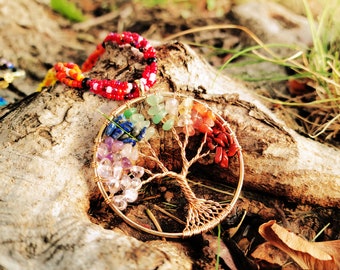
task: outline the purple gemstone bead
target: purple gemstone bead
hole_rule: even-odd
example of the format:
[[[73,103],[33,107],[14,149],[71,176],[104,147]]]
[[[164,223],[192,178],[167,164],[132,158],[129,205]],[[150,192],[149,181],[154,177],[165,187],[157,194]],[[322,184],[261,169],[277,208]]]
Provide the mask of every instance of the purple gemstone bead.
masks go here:
[[[114,155],[111,153],[110,153],[106,156],[104,157],[108,159],[111,161],[112,163],[114,159]]]
[[[119,152],[124,147],[124,143],[122,141],[114,140],[112,146],[112,152],[115,153]]]
[[[104,143],[109,147],[107,148],[111,149],[114,141],[115,140],[111,137],[106,137],[104,141]]]
[[[131,168],[132,164],[130,160],[128,159],[130,158],[124,157],[121,159],[121,164],[124,170],[125,168],[125,170]]]

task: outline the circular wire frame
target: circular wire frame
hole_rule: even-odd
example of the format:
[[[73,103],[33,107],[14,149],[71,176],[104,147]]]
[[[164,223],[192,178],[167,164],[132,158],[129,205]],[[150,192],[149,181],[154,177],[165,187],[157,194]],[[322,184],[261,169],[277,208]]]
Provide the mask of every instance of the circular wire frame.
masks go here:
[[[137,106],[142,103],[146,103],[146,99],[153,94],[146,95],[127,102],[123,105],[112,111],[100,129],[95,141],[93,160],[93,164],[95,175],[95,181],[105,201],[119,217],[123,219],[128,224],[134,228],[139,230],[156,236],[170,238],[180,238],[189,237],[210,230],[216,226],[227,217],[235,205],[240,195],[244,178],[244,164],[242,151],[235,134],[231,129],[229,125],[221,116],[216,113],[206,104],[196,99],[181,94],[175,93],[162,92],[160,95],[165,98],[174,98],[181,101],[188,98],[194,102],[202,105],[215,115],[216,120],[222,123],[224,129],[228,134],[233,142],[234,146],[236,150],[235,154],[238,160],[238,182],[231,201],[226,206],[212,200],[207,200],[196,197],[190,187],[186,177],[189,172],[189,167],[194,163],[187,162],[183,166],[181,173],[169,171],[166,170],[156,175],[160,178],[167,176],[171,177],[177,180],[187,202],[186,224],[183,231],[175,232],[166,232],[159,230],[146,227],[131,219],[124,214],[124,210],[120,210],[112,200],[115,195],[110,193],[106,185],[106,180],[102,177],[98,171],[99,162],[98,161],[98,148],[106,136],[105,131],[109,123],[112,123],[113,119],[122,114],[128,109]],[[201,153],[203,147],[206,142],[207,135],[205,133],[199,152]],[[172,134],[178,134],[178,127],[175,126],[171,128]],[[151,125],[155,125],[151,120],[152,117],[147,115],[144,111],[145,118],[149,117]],[[148,183],[152,181],[143,181],[142,186]],[[136,145],[143,143],[144,140],[139,140]],[[190,137],[185,135],[185,139],[190,140]],[[157,177],[151,177],[153,181]],[[159,125],[165,122],[163,120]],[[202,153],[201,157],[205,156]]]

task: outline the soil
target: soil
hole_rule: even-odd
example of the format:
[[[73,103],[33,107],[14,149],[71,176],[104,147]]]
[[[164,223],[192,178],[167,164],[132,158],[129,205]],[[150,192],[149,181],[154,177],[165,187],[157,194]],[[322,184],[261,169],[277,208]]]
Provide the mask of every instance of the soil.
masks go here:
[[[48,43],[48,57],[42,48],[35,48],[37,56],[34,63],[32,63],[33,48],[27,48],[27,52],[16,51],[19,47],[4,51],[2,56],[8,59],[20,68],[25,70],[27,75],[25,79],[17,80],[1,93],[11,104],[1,112],[13,108],[16,102],[33,93],[44,75],[55,61],[71,61],[81,64],[99,41],[110,31],[126,31],[137,32],[150,40],[163,41],[168,37],[181,31],[207,25],[220,24],[237,24],[238,22],[231,10],[233,5],[226,0],[224,5],[209,11],[206,7],[207,1],[189,1],[189,4],[145,7],[137,1],[118,1],[112,7],[112,1],[104,0],[73,0],[80,7],[88,20],[81,23],[74,23],[54,12],[42,1],[36,1],[50,17],[54,19],[66,37],[72,37],[72,44]],[[259,194],[249,190],[243,192],[241,197],[231,215],[221,223],[221,238],[231,254],[238,269],[299,269],[288,257],[285,262],[286,266],[266,262],[264,258],[253,258],[252,253],[265,240],[258,234],[258,228],[262,223],[271,219],[275,219],[289,229],[310,240],[323,230],[317,241],[326,241],[340,239],[340,210],[309,205],[302,205],[265,194]],[[225,52],[217,54],[212,48],[237,49],[251,44],[249,38],[238,30],[216,30],[198,32],[177,38],[188,43],[214,67],[219,68],[231,55]],[[145,208],[153,209],[156,203],[179,217],[183,217],[184,212],[176,212],[174,205],[180,203],[178,191],[175,185],[165,187],[160,182],[148,186],[138,200],[140,206],[135,205],[129,209],[127,215],[138,217],[144,216]],[[99,224],[106,229],[119,230],[140,240],[145,241],[159,238],[135,230],[125,224],[106,204],[99,192],[95,194],[91,194],[89,216],[94,223]],[[205,234],[182,240],[168,240],[181,242],[187,249],[194,262],[193,269],[215,269],[216,256],[206,235],[218,235],[218,227]],[[254,91],[270,93],[276,90],[288,95],[287,85],[283,82],[247,83]],[[184,226],[155,210],[164,230],[182,230]],[[304,134],[303,128],[280,106],[269,105],[271,109],[280,113],[287,123],[292,123],[292,127]],[[216,196],[216,192],[202,186],[191,184],[198,197]],[[233,191],[233,187],[227,187],[219,182],[213,182],[201,174],[198,182],[214,188],[222,187],[228,191]],[[226,202],[231,197],[219,193],[217,200]],[[230,269],[224,260],[220,260],[218,269]],[[141,218],[146,226],[154,226],[148,219]],[[336,145],[339,137],[327,142]],[[37,29],[28,27],[27,31],[32,31],[32,37]],[[232,76],[235,71],[225,72]],[[32,9],[30,16],[36,16]],[[107,20],[101,20],[107,16]]]

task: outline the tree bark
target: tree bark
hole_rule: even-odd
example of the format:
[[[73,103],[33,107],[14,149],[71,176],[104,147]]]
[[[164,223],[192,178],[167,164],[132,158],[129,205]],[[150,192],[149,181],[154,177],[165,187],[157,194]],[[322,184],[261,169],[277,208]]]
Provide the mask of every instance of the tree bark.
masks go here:
[[[99,193],[93,180],[94,174],[91,165],[93,144],[98,130],[105,120],[97,110],[108,113],[121,103],[107,100],[87,92],[83,93],[59,85],[30,96],[8,111],[2,111],[0,132],[1,154],[0,170],[2,177],[0,184],[0,203],[1,207],[0,262],[4,268],[42,269],[65,268],[90,269],[150,269],[190,269],[190,260],[181,248],[165,243],[161,245],[140,242],[132,238],[91,223],[88,214],[89,198]],[[188,47],[179,42],[158,45],[159,80],[152,90],[159,91],[178,91],[203,99],[228,120],[236,134],[243,149],[245,166],[245,187],[287,198],[293,201],[340,207],[340,186],[339,150],[323,145],[301,136],[289,129],[243,86],[218,73]],[[118,75],[127,79],[132,70],[138,69],[138,59],[133,58],[130,50],[107,46],[107,50],[89,76],[113,79],[118,74],[112,67],[113,62],[128,69]]]

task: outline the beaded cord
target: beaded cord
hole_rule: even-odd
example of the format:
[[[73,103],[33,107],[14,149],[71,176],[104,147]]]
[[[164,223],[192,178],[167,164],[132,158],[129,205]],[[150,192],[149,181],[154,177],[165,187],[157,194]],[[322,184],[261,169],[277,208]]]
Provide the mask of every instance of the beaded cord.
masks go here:
[[[12,83],[16,77],[17,78],[24,77],[25,75],[25,71],[21,70],[19,70],[10,62],[3,58],[0,58],[0,89],[4,89],[8,87],[10,83]]]
[[[17,78],[24,77],[25,75],[25,71],[21,70],[19,70],[10,62],[3,58],[0,58],[0,89],[4,89],[8,88],[11,83]],[[2,97],[0,97],[0,107],[8,104],[7,100]]]
[[[57,82],[56,73],[54,68],[50,68],[46,74],[44,79],[43,80],[38,86],[36,91],[40,92],[44,87],[52,86]]]
[[[140,96],[144,91],[148,91],[156,82],[157,64],[156,51],[147,40],[136,33],[126,32],[120,33],[122,34],[111,33],[105,38],[102,44],[97,45],[96,49],[87,59],[83,64],[81,68],[76,64],[72,63],[64,63],[60,62],[54,65],[55,75],[56,79],[62,83],[70,87],[83,90],[89,90],[94,93],[109,99],[118,100],[132,99]],[[132,82],[127,82],[116,80],[101,80],[87,77],[82,73],[90,70],[94,66],[98,59],[105,51],[105,45],[109,42],[117,44],[118,46],[129,45],[139,50],[143,54],[143,58],[147,64],[140,79]],[[49,86],[47,82],[45,86]],[[52,71],[48,73],[51,75]]]

